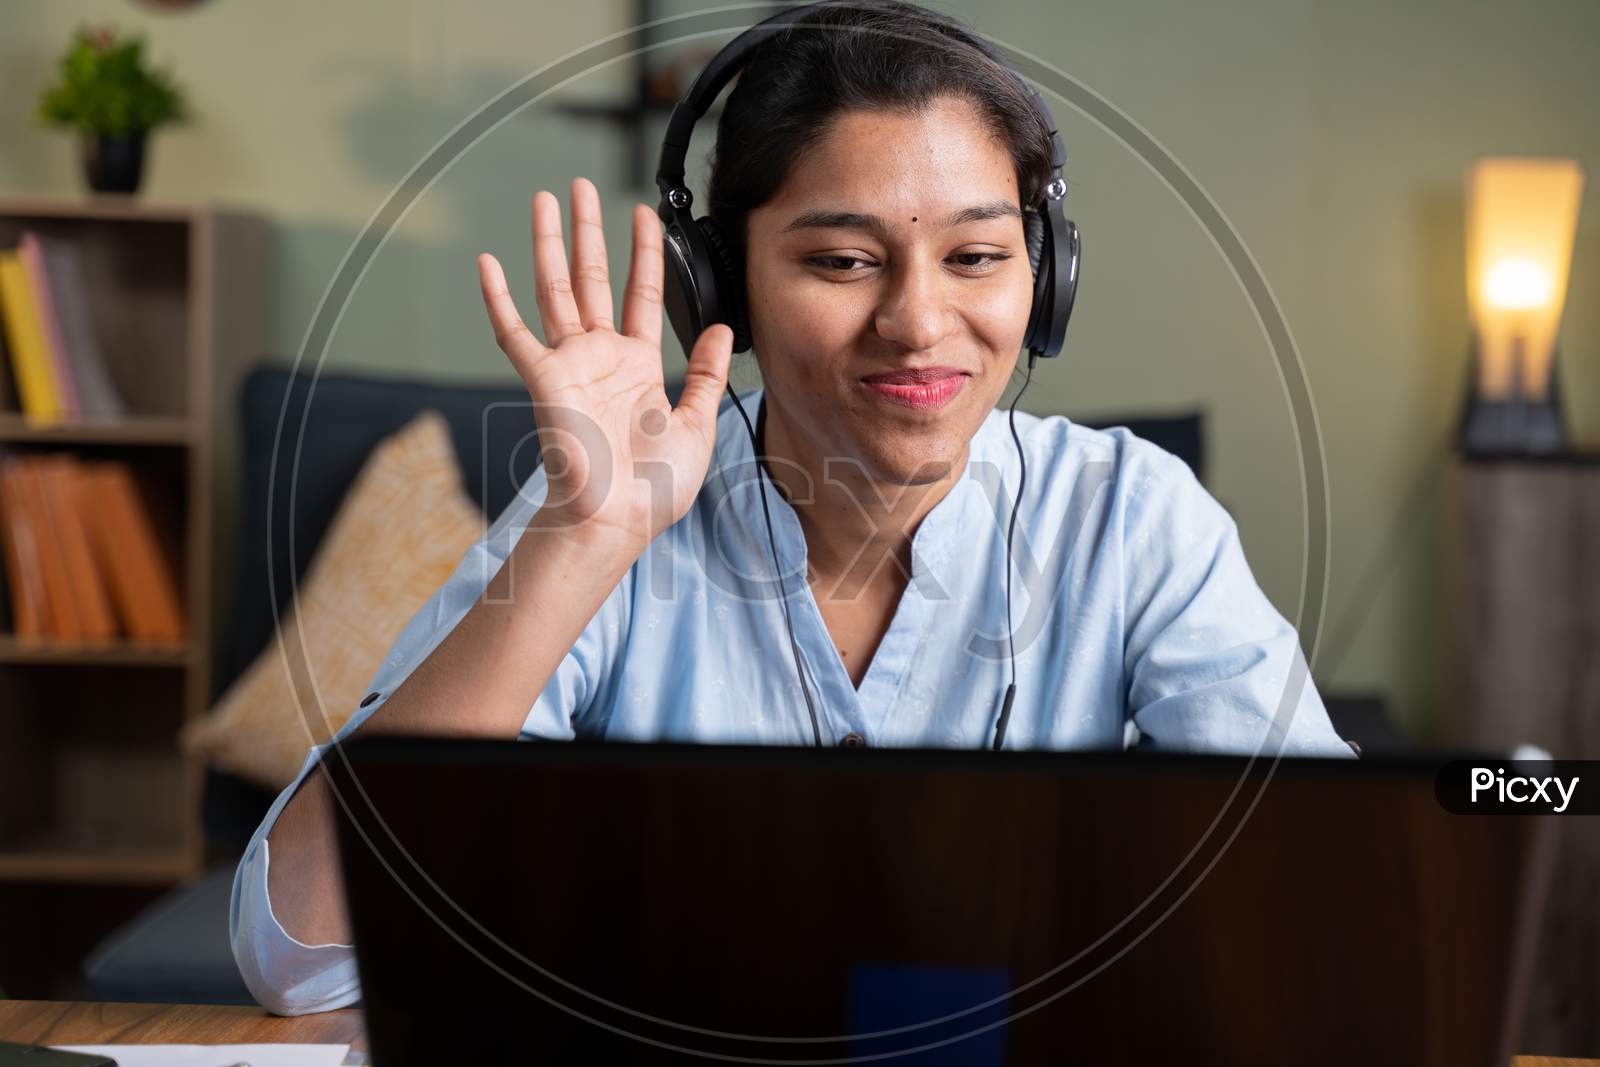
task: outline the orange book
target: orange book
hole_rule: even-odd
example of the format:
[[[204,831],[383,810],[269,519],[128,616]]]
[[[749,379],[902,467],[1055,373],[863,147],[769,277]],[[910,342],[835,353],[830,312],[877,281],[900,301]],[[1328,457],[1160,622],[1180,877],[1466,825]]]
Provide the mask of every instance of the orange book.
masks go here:
[[[49,460],[40,456],[27,456],[20,459],[23,473],[20,481],[23,510],[36,517],[34,525],[39,564],[48,606],[51,636],[65,643],[81,643],[83,631],[64,549],[46,498],[41,472]]]
[[[34,517],[25,510],[20,485],[22,466],[20,458],[11,457],[0,463],[0,540],[3,544],[16,638],[25,641],[36,641],[49,631],[48,607],[39,565]]]
[[[132,469],[123,461],[88,462],[78,488],[90,531],[90,544],[101,573],[107,576],[112,601],[126,633],[137,642],[178,643],[185,639],[185,626],[175,574],[162,550],[149,507],[139,491]]]
[[[79,484],[81,463],[76,457],[63,453],[40,458],[37,462],[46,503],[64,558],[83,637],[87,642],[108,643],[119,634],[102,580],[90,549],[82,510],[90,503],[80,498]]]

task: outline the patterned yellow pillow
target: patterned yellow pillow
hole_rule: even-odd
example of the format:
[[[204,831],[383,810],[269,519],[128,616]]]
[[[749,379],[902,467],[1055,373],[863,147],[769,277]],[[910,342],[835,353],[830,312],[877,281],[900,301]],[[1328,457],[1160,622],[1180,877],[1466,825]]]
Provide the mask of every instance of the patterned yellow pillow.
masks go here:
[[[445,418],[430,408],[379,444],[373,451],[340,506],[298,590],[298,599],[261,655],[222,696],[208,717],[188,724],[181,733],[184,750],[201,754],[218,768],[280,791],[295,778],[312,743],[324,743],[357,710],[366,686],[405,624],[452,574],[469,547],[485,533],[484,517],[463,489]]]

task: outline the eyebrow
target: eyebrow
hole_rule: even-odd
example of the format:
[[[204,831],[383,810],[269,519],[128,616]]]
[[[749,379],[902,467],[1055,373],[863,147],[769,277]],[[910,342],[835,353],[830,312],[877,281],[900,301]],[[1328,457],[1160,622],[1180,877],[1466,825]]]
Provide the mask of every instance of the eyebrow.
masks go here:
[[[847,229],[860,229],[883,235],[887,233],[888,225],[881,216],[845,211],[808,211],[797,216],[781,229],[782,233],[814,228]],[[949,228],[975,222],[1007,217],[1021,218],[1021,211],[1014,203],[997,200],[954,211],[944,221],[944,227]]]

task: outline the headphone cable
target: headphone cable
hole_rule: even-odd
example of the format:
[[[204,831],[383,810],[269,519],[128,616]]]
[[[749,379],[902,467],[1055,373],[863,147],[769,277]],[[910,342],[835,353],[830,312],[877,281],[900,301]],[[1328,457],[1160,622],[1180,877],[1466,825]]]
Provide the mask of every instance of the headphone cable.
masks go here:
[[[777,551],[766,491],[765,467],[761,461],[760,448],[755,430],[730,381],[727,390],[745,424],[751,440],[753,457],[756,464],[761,503],[769,538],[769,545],[780,588],[782,608],[802,693],[806,701],[815,747],[822,748],[822,742],[818,715],[807,681],[791,616],[786,585]]]
[[[1032,373],[1037,360],[1037,351],[1029,350],[1025,380],[1010,404],[1009,415],[1010,430],[1019,457],[1019,480],[1017,493],[1012,503],[1006,542],[1006,581],[1007,631],[1011,668],[1011,680],[1005,692],[996,723],[993,750],[998,752],[1002,748],[1016,692],[1017,671],[1012,616],[1011,574],[1012,570],[1012,541],[1026,477],[1025,455],[1015,424],[1016,404],[1031,382]]]

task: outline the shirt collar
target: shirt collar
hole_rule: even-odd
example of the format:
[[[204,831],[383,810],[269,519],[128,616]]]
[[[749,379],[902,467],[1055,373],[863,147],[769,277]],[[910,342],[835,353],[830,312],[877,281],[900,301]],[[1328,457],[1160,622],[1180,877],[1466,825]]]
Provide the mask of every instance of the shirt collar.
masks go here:
[[[711,476],[719,479],[723,495],[720,522],[736,526],[759,546],[759,551],[770,560],[767,533],[760,497],[763,485],[781,558],[792,566],[795,560],[804,561],[806,550],[803,531],[794,508],[772,482],[764,466],[758,479],[750,430],[735,404],[728,403],[719,415]],[[965,468],[946,494],[925,516],[912,538],[913,576],[921,566],[944,567],[956,545],[968,542],[969,533],[984,529],[989,511],[984,481],[975,475],[974,464],[983,461],[996,464],[1001,471],[1008,469],[995,451],[1004,432],[1002,412],[992,410],[969,442]],[[737,394],[759,438],[765,418],[764,388],[759,387]]]

